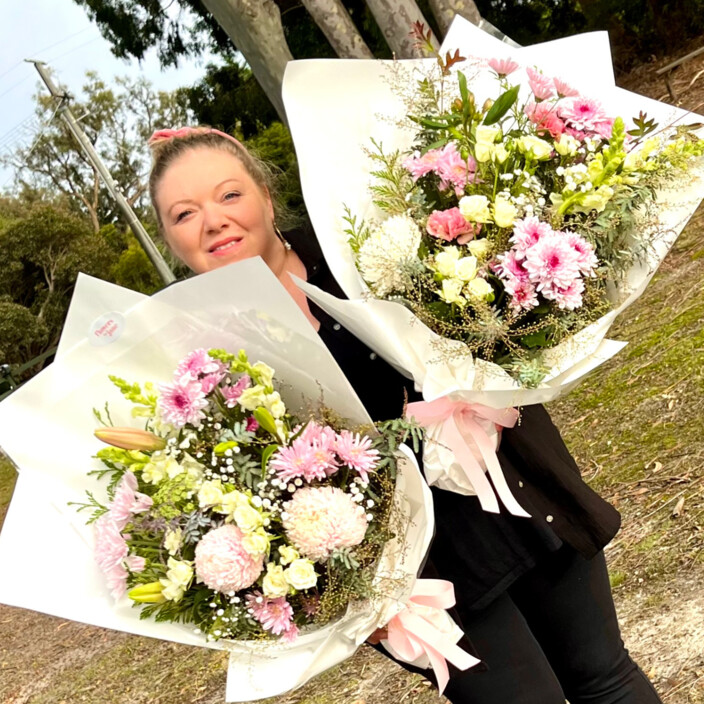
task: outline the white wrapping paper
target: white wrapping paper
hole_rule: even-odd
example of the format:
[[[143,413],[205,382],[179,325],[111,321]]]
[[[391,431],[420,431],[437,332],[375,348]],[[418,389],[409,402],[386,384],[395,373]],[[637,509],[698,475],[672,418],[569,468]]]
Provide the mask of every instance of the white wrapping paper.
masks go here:
[[[383,219],[382,213],[373,205],[369,188],[373,164],[364,152],[373,137],[387,152],[411,147],[414,132],[398,127],[407,109],[390,87],[390,73],[424,67],[427,60],[395,62],[323,60],[292,62],[287,68],[284,83],[284,100],[296,148],[306,204],[329,267],[350,300],[340,300],[304,282],[298,282],[307,295],[405,375],[413,379],[427,402],[442,397],[501,408],[547,402],[572,389],[584,376],[618,352],[626,344],[606,339],[606,334],[618,314],[639,297],[702,198],[702,165],[698,164],[676,190],[660,193],[658,201],[662,204],[655,245],[646,263],[633,269],[613,297],[615,308],[602,318],[546,353],[544,358],[553,368],[537,389],[521,388],[500,366],[474,358],[462,343],[440,338],[400,304],[371,298],[357,269],[344,231],[343,204],[360,219]],[[490,37],[465,20],[456,17],[441,51],[460,49],[461,54],[475,59],[514,58],[521,66],[538,65],[549,75],[562,76],[585,94],[598,97],[609,114],[630,117],[645,109],[662,127],[674,121],[699,122],[700,117],[614,87],[608,40],[606,33],[586,34],[525,48],[515,48]],[[427,479],[446,489],[465,494],[476,493],[459,465],[445,449],[426,442],[424,461]],[[495,97],[495,81],[486,79],[472,80],[469,66],[469,85],[479,105],[488,97]]]
[[[322,389],[326,403],[354,423],[370,423],[369,417],[339,368],[299,308],[260,259],[242,262],[167,288],[151,299],[83,275],[78,284],[56,361],[0,404],[0,445],[19,467],[20,475],[0,538],[0,563],[14,566],[0,581],[0,602],[99,626],[176,642],[230,651],[226,701],[248,701],[282,694],[352,655],[369,634],[389,620],[403,604],[430,543],[433,529],[432,499],[411,453],[403,450],[396,497],[402,517],[397,543],[386,545],[377,575],[383,597],[371,608],[351,609],[341,620],[315,632],[305,633],[293,644],[270,647],[229,642],[207,643],[188,626],[140,620],[128,597],[114,603],[92,555],[92,530],[67,502],[84,500],[84,489],[95,489],[95,481],[85,476],[101,443],[91,435],[95,425],[91,410],[109,401],[115,425],[133,425],[124,401],[107,377],[108,373],[139,381],[169,379],[177,360],[196,347],[245,348],[252,360],[261,360],[275,368],[284,398],[293,413],[307,398],[318,400]],[[47,589],[47,575],[62,575]]]

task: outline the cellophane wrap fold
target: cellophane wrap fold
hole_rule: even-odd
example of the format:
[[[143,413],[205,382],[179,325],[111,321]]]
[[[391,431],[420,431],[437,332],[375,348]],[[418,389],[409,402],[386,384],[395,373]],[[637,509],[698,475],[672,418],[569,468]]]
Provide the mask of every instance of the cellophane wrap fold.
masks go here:
[[[544,351],[543,359],[551,370],[537,388],[523,388],[500,366],[474,357],[463,343],[438,336],[400,303],[372,298],[357,268],[345,233],[344,206],[363,221],[386,219],[373,203],[371,190],[373,163],[365,152],[373,139],[387,151],[410,149],[415,132],[400,125],[407,107],[390,85],[401,71],[413,81],[413,71],[427,72],[435,58],[394,62],[347,60],[308,60],[289,63],[284,80],[284,100],[297,153],[306,204],[326,260],[349,301],[339,299],[304,282],[298,283],[307,295],[397,369],[414,380],[427,402],[444,397],[499,409],[548,402],[570,390],[590,372],[622,349],[626,344],[605,338],[616,317],[640,296],[702,198],[704,169],[698,161],[677,188],[659,192],[655,243],[646,261],[630,270],[621,285],[611,291],[613,310],[555,347]],[[583,34],[525,48],[514,48],[490,36],[458,16],[453,23],[440,52],[459,50],[461,55],[476,60],[512,58],[522,66],[538,66],[548,75],[560,75],[587,95],[597,98],[609,114],[631,118],[643,110],[662,126],[675,122],[682,124],[702,122],[701,117],[615,87],[607,33]],[[464,494],[476,493],[450,451],[427,442],[424,460],[427,478],[441,487]],[[469,83],[478,105],[495,94],[494,81],[480,78]]]
[[[351,656],[373,631],[394,616],[410,593],[433,534],[432,498],[411,452],[402,449],[395,501],[398,507],[397,539],[384,547],[377,576],[379,598],[352,608],[336,622],[312,632],[303,632],[293,644],[232,642],[207,642],[190,627],[141,619],[127,596],[115,603],[94,560],[92,527],[67,502],[83,502],[85,489],[95,490],[95,480],[85,476],[101,443],[92,436],[96,425],[92,411],[110,400],[114,425],[137,426],[107,374],[140,381],[168,380],[178,360],[195,348],[247,349],[250,359],[263,361],[275,369],[284,400],[292,412],[323,396],[325,404],[356,425],[371,422],[362,404],[307,319],[261,259],[251,259],[174,285],[150,298],[83,275],[79,279],[55,362],[0,403],[0,446],[19,468],[19,477],[0,537],[0,562],[8,567],[0,584],[0,602],[81,622],[175,642],[230,651],[226,701],[249,701],[278,695],[300,686],[319,673]]]

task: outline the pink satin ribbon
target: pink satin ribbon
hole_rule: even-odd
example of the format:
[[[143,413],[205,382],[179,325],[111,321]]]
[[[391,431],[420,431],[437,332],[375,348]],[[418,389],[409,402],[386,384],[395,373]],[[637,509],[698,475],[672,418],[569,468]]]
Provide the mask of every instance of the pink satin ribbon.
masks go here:
[[[489,436],[495,425],[510,428],[516,424],[519,414],[515,408],[509,408],[497,410],[480,404],[451,400],[446,396],[431,402],[418,402],[409,404],[406,413],[407,418],[413,417],[424,427],[441,424],[436,440],[446,446],[452,451],[476,493],[482,507],[486,511],[496,513],[500,511],[498,501],[480,463],[482,459],[493,482],[497,494],[511,514],[524,517],[531,517],[518,503],[510,491],[497,457],[496,450]]]
[[[404,609],[388,622],[388,643],[400,658],[410,663],[425,654],[429,659],[436,676],[440,693],[442,693],[449,679],[448,661],[462,671],[479,664],[479,660],[457,646],[448,635],[441,630],[446,623],[443,611],[455,605],[454,589],[452,583],[444,580],[420,579],[415,583],[411,596]]]
[[[240,148],[245,149],[241,143],[233,136],[216,129],[204,127],[194,127],[186,126],[178,129],[164,129],[156,131],[152,134],[147,143],[150,145],[170,139],[184,137],[193,134],[215,134],[229,140],[239,146]]]

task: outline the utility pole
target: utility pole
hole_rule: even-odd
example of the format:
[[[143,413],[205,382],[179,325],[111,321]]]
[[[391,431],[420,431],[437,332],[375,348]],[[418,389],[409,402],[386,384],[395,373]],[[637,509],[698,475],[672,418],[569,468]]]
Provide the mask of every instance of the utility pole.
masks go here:
[[[70,97],[67,93],[59,91],[45,67],[43,62],[31,60],[26,60],[34,65],[39,74],[52,96],[61,100],[57,112],[64,120],[72,133],[102,178],[108,190],[115,200],[125,216],[130,227],[164,283],[169,284],[176,280],[173,273],[125,198],[98,154],[71,111],[69,105]]]

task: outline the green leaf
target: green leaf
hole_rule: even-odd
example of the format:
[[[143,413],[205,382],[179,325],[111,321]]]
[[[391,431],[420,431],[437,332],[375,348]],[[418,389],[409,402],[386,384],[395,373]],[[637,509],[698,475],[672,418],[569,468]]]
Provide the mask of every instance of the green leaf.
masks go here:
[[[513,105],[517,98],[519,90],[519,86],[517,85],[511,88],[500,96],[492,106],[486,115],[483,124],[487,125],[491,125],[499,121],[508,111]]]
[[[262,464],[261,462],[262,470],[262,476],[266,476],[267,465],[270,458],[273,453],[278,449],[278,445],[270,445],[266,447],[262,453]]]
[[[460,71],[457,72],[460,93],[462,100],[463,104],[468,102],[468,93],[466,76]]]
[[[253,413],[253,415],[261,427],[274,436],[278,437],[278,431],[273,417],[267,409],[263,407],[258,407]]]

